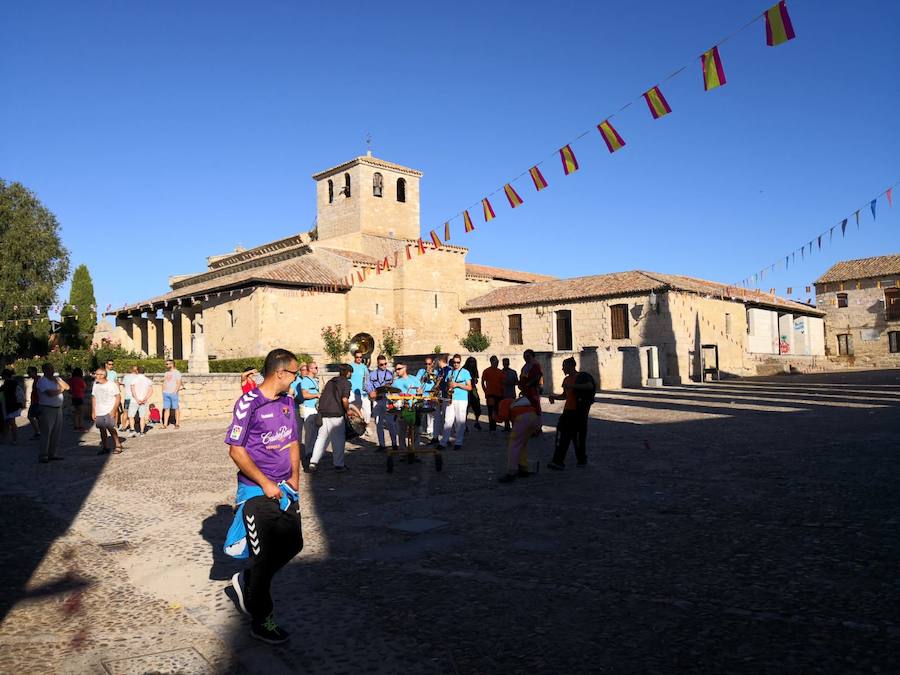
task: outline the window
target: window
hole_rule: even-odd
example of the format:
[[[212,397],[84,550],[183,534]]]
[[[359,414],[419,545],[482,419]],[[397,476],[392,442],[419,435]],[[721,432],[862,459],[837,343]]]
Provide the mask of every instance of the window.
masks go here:
[[[900,321],[900,289],[887,289],[884,291],[885,311],[885,319],[888,321]]]
[[[344,193],[346,198],[350,198],[351,194],[351,179],[349,173],[345,173],[344,176],[345,182]]]
[[[437,309],[439,305],[438,304],[438,294],[434,294],[434,308]]]
[[[334,198],[334,186],[333,182],[330,178],[328,181],[328,202],[333,204]]]
[[[376,303],[375,306],[375,314],[378,315],[380,314],[380,307],[379,303]]]
[[[522,331],[522,318],[521,314],[513,314],[508,316],[509,336],[509,345],[524,345]]]
[[[406,182],[404,178],[399,178],[396,185],[397,191],[397,202],[406,202]]]
[[[839,355],[853,355],[853,349],[852,340],[850,334],[837,334],[838,350]]]
[[[732,335],[732,317],[730,313],[725,313],[725,335],[728,336]]]
[[[611,305],[611,317],[612,339],[629,339],[628,308],[627,304]]]
[[[379,172],[375,172],[373,178],[373,196],[381,198],[383,195],[383,175]]]
[[[557,351],[571,351],[573,347],[572,332],[571,310],[560,310],[556,312],[556,329]]]
[[[473,318],[469,320],[469,332],[474,332],[481,333],[481,318]]]
[[[900,353],[900,331],[888,331],[889,351],[891,353]]]
[[[837,304],[838,308],[844,308],[848,307],[848,293],[837,293]]]
[[[229,326],[233,328],[235,324],[234,311],[235,310],[228,310],[227,312],[229,320]]]

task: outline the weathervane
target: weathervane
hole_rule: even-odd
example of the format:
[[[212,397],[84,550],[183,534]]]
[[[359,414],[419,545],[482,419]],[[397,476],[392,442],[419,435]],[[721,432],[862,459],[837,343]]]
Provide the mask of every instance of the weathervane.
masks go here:
[[[371,133],[367,133],[366,136],[365,140],[367,148],[367,156],[371,156],[372,154],[372,138]]]

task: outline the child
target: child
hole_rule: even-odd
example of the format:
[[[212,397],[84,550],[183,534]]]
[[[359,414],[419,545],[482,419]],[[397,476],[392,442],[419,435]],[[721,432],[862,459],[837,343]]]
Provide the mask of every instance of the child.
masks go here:
[[[3,413],[0,419],[0,427],[4,440],[7,432],[9,432],[12,446],[17,444],[17,429],[16,420],[19,416],[24,406],[25,398],[23,385],[15,376],[11,369],[5,369],[2,373],[2,386],[0,386],[0,397],[2,397],[2,407]]]
[[[75,431],[84,431],[83,420],[83,407],[86,388],[86,384],[83,378],[83,369],[75,367],[68,382],[70,390],[71,401],[73,412],[73,422]]]
[[[156,424],[161,422],[161,417],[159,409],[152,402],[149,407],[149,420],[152,424]]]
[[[507,473],[497,480],[502,483],[511,483],[518,477],[526,477],[532,474],[528,469],[527,450],[528,439],[541,430],[541,424],[539,412],[530,399],[524,392],[524,387],[520,385],[521,395],[516,399],[503,399],[500,404],[498,415],[498,421],[504,422],[508,420],[512,422],[512,432],[509,439]]]

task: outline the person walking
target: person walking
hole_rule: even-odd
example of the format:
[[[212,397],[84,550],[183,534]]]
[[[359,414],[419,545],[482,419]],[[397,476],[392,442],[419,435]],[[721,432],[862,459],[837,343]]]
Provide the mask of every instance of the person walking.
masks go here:
[[[41,438],[39,417],[40,413],[36,384],[39,378],[37,369],[34,365],[27,368],[27,377],[25,382],[26,400],[28,403],[27,417],[32,429],[32,435],[31,440],[37,440]]]
[[[53,364],[45,363],[42,368],[43,375],[35,385],[37,392],[41,433],[41,439],[39,453],[39,462],[44,463],[65,459],[56,455],[63,421],[62,414],[63,394],[70,387],[54,371]]]
[[[127,414],[133,419],[134,425],[134,430],[132,436],[138,435],[143,437],[146,432],[146,427],[149,421],[149,402],[154,390],[152,382],[145,374],[145,366],[138,366],[138,372],[132,381],[131,386],[131,400],[130,407]],[[144,427],[142,430],[141,423],[142,419],[144,423]]]
[[[445,449],[452,433],[454,440],[454,450],[460,450],[462,446],[466,424],[466,415],[469,402],[469,393],[472,388],[471,375],[469,371],[461,367],[461,358],[460,354],[455,354],[451,361],[452,369],[448,377],[448,394],[451,400],[445,410],[443,434],[439,448]]]
[[[564,470],[564,462],[570,443],[574,444],[577,466],[581,468],[587,466],[586,443],[588,414],[596,393],[596,385],[593,377],[589,373],[577,371],[575,358],[569,357],[563,361],[562,367],[565,377],[562,383],[562,393],[550,395],[548,400],[552,403],[557,399],[565,400],[564,409],[558,421],[555,450],[552,461],[546,466],[554,470]]]
[[[174,428],[180,429],[180,410],[179,393],[184,387],[182,374],[175,367],[174,359],[167,359],[165,363],[166,367],[166,372],[163,379],[162,393],[163,401],[163,408],[161,420],[162,428],[166,429],[171,422],[171,416],[174,415],[175,419]]]
[[[366,394],[365,387],[365,381],[369,373],[369,369],[363,361],[363,353],[358,350],[353,353],[353,362],[351,365],[352,371],[350,380],[351,386],[351,401],[361,412],[363,420],[368,424],[371,417],[371,401]]]
[[[504,376],[503,389],[503,400],[509,399],[511,401],[515,399],[517,395],[518,375],[515,370],[510,367],[510,359],[505,357],[502,361],[502,372]],[[508,419],[504,421],[504,431],[511,432],[511,421]]]
[[[113,453],[118,454],[122,453],[121,442],[116,427],[116,416],[120,402],[120,393],[117,385],[108,381],[105,368],[100,367],[95,370],[94,375],[95,380],[91,392],[91,417],[100,434],[101,440],[101,447],[97,454],[99,455]]]
[[[301,401],[300,412],[303,423],[302,441],[303,445],[303,456],[308,458],[313,454],[318,434],[320,430],[320,421],[319,412],[317,407],[320,399],[320,389],[318,375],[318,367],[316,362],[310,361],[301,373],[300,381],[297,387],[298,394],[297,399]]]
[[[238,468],[235,518],[226,537],[225,552],[234,557],[251,559],[249,566],[232,577],[231,584],[239,609],[251,617],[250,636],[270,644],[283,644],[290,637],[275,621],[271,585],[274,575],[302,550],[303,544],[298,488],[299,484],[300,457],[295,408],[286,393],[298,372],[297,361],[292,353],[284,349],[275,349],[266,356],[263,382],[255,389],[242,394],[235,404],[232,421],[224,441],[230,447],[229,456]]]
[[[369,373],[365,383],[367,393],[372,403],[372,416],[375,422],[378,445],[377,452],[385,452],[385,439],[384,432],[386,428],[389,433],[393,450],[397,450],[397,436],[395,420],[393,415],[387,413],[387,400],[384,393],[377,390],[392,385],[394,376],[387,368],[387,358],[381,354],[376,359],[377,368]]]
[[[499,360],[497,356],[490,356],[490,366],[483,371],[481,378],[481,382],[485,395],[489,424],[489,431],[494,432],[497,426],[497,422],[496,418],[498,410],[499,404],[503,397],[504,383],[505,378],[503,372],[499,367]]]
[[[2,385],[0,385],[0,406],[3,410],[0,420],[0,430],[4,442],[8,432],[10,439],[10,444],[16,445],[18,441],[17,418],[21,415],[26,401],[24,388],[24,384],[17,379],[13,370],[8,368],[2,371]]]
[[[72,370],[72,374],[68,381],[69,386],[73,418],[73,427],[76,432],[84,431],[84,401],[86,390],[86,384],[83,375],[83,370],[77,367]]]
[[[340,364],[338,375],[327,382],[322,392],[318,412],[322,422],[318,432],[309,466],[309,473],[315,473],[327,447],[331,443],[333,454],[333,467],[336,472],[344,472],[349,470],[344,463],[346,437],[344,416],[351,411],[350,399],[351,393],[350,377],[353,369],[347,364]],[[358,409],[353,406],[354,415],[359,413]]]
[[[530,399],[522,393],[516,400],[506,399],[502,401],[499,413],[503,419],[512,423],[512,432],[509,438],[506,474],[497,480],[501,483],[511,483],[518,477],[527,477],[531,475],[528,465],[527,445],[529,440],[540,426],[540,418]]]
[[[466,359],[463,368],[470,373],[471,381],[471,388],[468,392],[468,409],[472,411],[475,421],[474,426],[476,430],[481,430],[481,425],[479,420],[481,412],[481,404],[480,395],[478,390],[479,374],[477,362],[475,356],[471,356]]]

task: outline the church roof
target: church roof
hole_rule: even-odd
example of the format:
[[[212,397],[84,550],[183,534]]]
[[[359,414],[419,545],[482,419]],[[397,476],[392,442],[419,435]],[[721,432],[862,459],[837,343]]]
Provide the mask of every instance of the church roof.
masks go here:
[[[379,168],[417,177],[424,175],[420,171],[384,160],[370,156],[360,156],[346,162],[314,174],[312,178],[317,181],[334,174],[339,173],[359,164],[367,165],[377,169]]]
[[[835,264],[818,279],[815,283],[835,282],[893,275],[900,275],[900,254],[889,255],[842,261]]]
[[[676,290],[696,293],[702,295],[717,295],[752,304],[796,311],[806,314],[823,315],[821,311],[807,305],[786,299],[690,277],[637,270],[554,280],[503,287],[469,300],[461,311],[473,311],[525,305],[546,304],[647,293],[651,291]]]
[[[523,283],[546,281],[556,279],[556,277],[551,276],[496,267],[472,263],[466,263],[466,277],[493,279]]]

